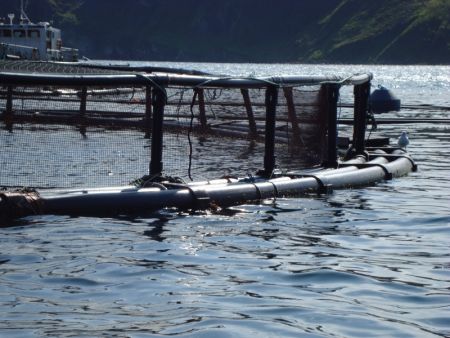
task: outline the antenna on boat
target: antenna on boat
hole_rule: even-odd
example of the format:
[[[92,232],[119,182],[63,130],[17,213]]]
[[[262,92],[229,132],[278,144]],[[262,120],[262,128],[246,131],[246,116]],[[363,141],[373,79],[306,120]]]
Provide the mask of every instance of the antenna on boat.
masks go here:
[[[21,0],[21,7],[20,22],[23,24],[27,24],[31,23],[31,22],[24,10],[24,7],[23,0]]]
[[[11,14],[8,14],[8,17],[10,21],[10,25],[13,25],[13,21],[15,16],[12,12]]]

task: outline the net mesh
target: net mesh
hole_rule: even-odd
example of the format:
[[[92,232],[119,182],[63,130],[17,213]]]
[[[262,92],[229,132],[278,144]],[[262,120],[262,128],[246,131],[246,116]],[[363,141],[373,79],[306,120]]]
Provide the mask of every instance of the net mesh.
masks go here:
[[[12,73],[16,72],[25,73],[57,74],[68,75],[68,74],[75,75],[94,75],[107,74],[116,75],[124,72],[122,72],[108,68],[97,67],[81,64],[73,64],[53,62],[37,61],[16,61],[0,60],[0,72],[7,72]]]
[[[0,186],[9,187],[68,188],[124,185],[148,173],[152,147],[151,140],[152,94],[148,87],[117,85],[113,87],[95,86],[84,88],[69,86],[40,86],[36,85],[4,86],[0,84],[0,108],[2,112],[0,136],[1,147]],[[184,181],[210,179],[226,176],[242,176],[263,169],[266,107],[265,102],[265,89],[193,88],[171,86],[167,89],[167,102],[164,110],[163,165],[163,175],[180,177]],[[278,94],[275,155],[279,169],[297,169],[322,163],[326,149],[326,117],[324,112],[320,85],[280,89]],[[102,70],[80,69],[76,72],[109,72]],[[30,67],[30,72],[44,65],[38,64]],[[56,66],[50,71],[59,72],[65,71]]]

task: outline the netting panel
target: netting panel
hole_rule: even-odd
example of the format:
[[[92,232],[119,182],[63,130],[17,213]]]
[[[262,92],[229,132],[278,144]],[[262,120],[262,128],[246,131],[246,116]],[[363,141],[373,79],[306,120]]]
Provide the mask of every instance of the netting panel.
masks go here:
[[[288,120],[289,140],[289,153],[295,159],[299,159],[303,160],[303,165],[316,165],[320,164],[324,161],[327,150],[326,146],[327,138],[327,117],[324,109],[323,94],[320,87],[314,87],[292,88],[292,102],[294,106],[295,116],[289,117],[289,87],[284,90],[283,100],[287,105],[279,105],[283,109],[281,112],[282,116]],[[294,167],[300,163],[294,161]],[[281,154],[286,152],[281,150]]]
[[[227,89],[207,88],[203,89],[204,111],[207,129],[201,131],[201,100],[198,94],[193,102],[193,89],[172,88],[168,92],[169,101],[165,109],[166,126],[170,125],[178,130],[175,134],[166,135],[164,142],[172,150],[176,148],[182,149],[181,157],[172,157],[172,151],[165,151],[164,166],[170,165],[171,171],[176,170],[176,175],[183,177],[190,176],[194,178],[215,178],[219,174],[240,176],[263,168],[266,107],[265,102],[265,89],[248,89],[249,106],[245,104],[244,95],[242,89]],[[320,86],[312,87],[287,88],[279,91],[276,115],[276,154],[279,169],[297,169],[322,163],[326,152],[326,120],[321,97]],[[249,118],[249,108],[256,124],[259,143],[248,140],[252,136]],[[292,101],[286,99],[285,92],[292,92]],[[293,110],[291,114],[287,110],[290,103]],[[293,117],[298,128],[293,130]],[[189,135],[196,137],[189,142]]]
[[[69,74],[74,75],[112,75],[123,74],[124,72],[98,67],[91,67],[87,65],[79,64],[64,63],[40,61],[16,61],[0,60],[0,72],[17,73],[30,73],[53,74],[61,74],[65,75]]]
[[[140,176],[148,170],[148,163],[149,141],[143,137],[141,132],[129,130],[125,131],[103,129],[91,127],[83,134],[73,127],[61,125],[39,125],[26,123],[14,126],[13,132],[9,132],[4,129],[0,131],[1,152],[0,185],[8,187],[19,187],[26,186],[44,188],[72,188],[94,186],[115,186],[125,184]]]
[[[71,87],[25,87],[14,87],[13,92],[13,104],[12,108],[15,114],[47,114],[57,113],[60,117],[67,113],[76,114],[80,112],[82,89]],[[133,117],[133,113],[138,114],[134,117],[141,117],[145,110],[145,89],[140,87],[109,88],[101,87],[91,87],[86,92],[86,110],[93,114],[102,112],[104,117],[112,116],[121,117]],[[7,93],[7,89],[4,87],[0,89],[1,108],[5,109],[5,102]],[[130,116],[123,116],[128,113]],[[122,113],[118,115],[113,113]]]
[[[12,100],[10,110],[7,102],[8,88],[4,85],[0,90],[0,108],[2,112],[0,186],[14,187],[25,186],[48,188],[63,188],[123,185],[148,173],[151,149],[151,133],[149,119],[152,113],[150,88],[135,86],[96,86],[85,88],[74,87],[18,86],[12,88]],[[164,110],[163,174],[180,177],[185,180],[217,178],[223,176],[242,176],[263,169],[266,108],[265,103],[265,89],[242,89],[190,88],[173,86],[167,89],[167,103]],[[295,169],[321,163],[325,152],[326,126],[321,96],[320,87],[281,88],[278,95],[275,153],[279,169]],[[252,124],[256,129],[256,133],[252,133]]]

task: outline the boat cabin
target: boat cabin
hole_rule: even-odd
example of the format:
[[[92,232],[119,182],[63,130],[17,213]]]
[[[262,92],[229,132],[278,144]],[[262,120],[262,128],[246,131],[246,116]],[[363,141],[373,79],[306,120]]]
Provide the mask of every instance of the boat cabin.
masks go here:
[[[78,61],[78,49],[66,48],[62,46],[61,30],[53,27],[47,22],[32,23],[23,11],[18,22],[14,22],[15,14],[8,14],[8,18],[0,18],[0,59],[23,59],[41,61]]]

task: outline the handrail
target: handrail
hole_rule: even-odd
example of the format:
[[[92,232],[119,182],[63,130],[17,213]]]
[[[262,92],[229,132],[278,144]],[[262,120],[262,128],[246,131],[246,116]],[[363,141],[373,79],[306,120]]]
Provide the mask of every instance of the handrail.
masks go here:
[[[172,74],[163,75],[143,73],[125,73],[121,72],[116,74],[66,74],[34,73],[15,72],[2,71],[0,74],[0,83],[10,85],[62,85],[66,86],[117,85],[139,85],[176,86],[201,87],[226,88],[263,88],[274,85],[279,87],[308,86],[318,85],[326,83],[338,83],[344,85],[356,85],[368,82],[372,79],[372,74],[362,74],[346,78],[342,78],[337,76],[292,76],[251,78],[239,77],[226,77]]]

